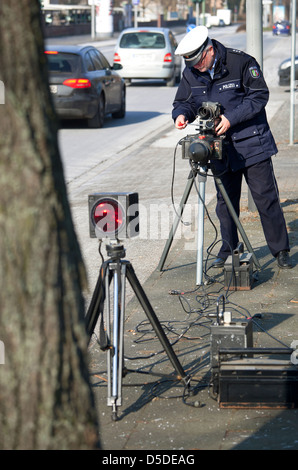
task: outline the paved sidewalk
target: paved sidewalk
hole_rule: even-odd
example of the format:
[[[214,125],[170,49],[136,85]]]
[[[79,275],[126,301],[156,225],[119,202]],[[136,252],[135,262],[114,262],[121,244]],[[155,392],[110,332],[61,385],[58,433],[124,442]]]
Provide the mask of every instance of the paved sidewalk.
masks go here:
[[[186,394],[183,380],[178,381],[176,371],[138,301],[134,297],[132,289],[127,286],[124,334],[125,376],[122,380],[122,403],[118,410],[118,422],[111,419],[111,407],[107,405],[106,354],[93,338],[90,349],[90,371],[97,402],[101,430],[100,438],[102,449],[112,458],[120,454],[113,451],[127,451],[139,462],[153,464],[151,453],[166,454],[184,452],[197,455],[196,450],[298,450],[298,409],[260,409],[221,408],[210,386],[210,327],[225,295],[225,308],[237,321],[253,318],[253,347],[270,348],[290,347],[293,341],[298,341],[298,194],[297,189],[298,167],[298,144],[289,147],[290,94],[287,89],[277,87],[276,76],[266,76],[271,92],[267,115],[280,152],[273,161],[291,244],[291,256],[294,266],[292,270],[279,270],[266,245],[258,214],[248,211],[247,189],[243,187],[241,222],[262,270],[253,272],[251,290],[236,291],[225,289],[224,271],[209,269],[211,258],[217,254],[218,244],[214,248],[207,261],[206,270],[214,282],[196,286],[197,193],[193,187],[177,234],[166,258],[163,272],[157,270],[156,260],[161,258],[172,222],[168,215],[175,216],[171,203],[172,170],[175,166],[173,197],[175,204],[179,203],[186,185],[189,171],[187,161],[181,159],[179,147],[174,164],[173,151],[182,134],[174,130],[171,123],[140,148],[133,148],[128,160],[124,159],[105,169],[105,184],[109,183],[112,191],[115,184],[115,173],[122,176],[117,181],[117,191],[135,191],[139,193],[141,220],[141,236],[125,242],[127,258],[132,264],[159,321],[172,346],[172,350],[190,381],[192,396]],[[205,216],[204,237],[204,256],[207,260],[207,248],[218,239],[218,224],[215,212],[215,193],[212,179],[208,177],[206,187],[206,201],[209,217]],[[99,261],[96,253],[90,260],[90,240],[83,244],[88,256],[88,268],[94,277]],[[85,215],[85,193],[91,189],[85,185],[77,211]],[[295,136],[298,141],[298,115],[296,110]],[[279,60],[273,49],[271,61]],[[82,38],[79,43],[91,42]],[[93,178],[100,184],[100,176]],[[173,296],[173,290],[182,294]],[[284,47],[280,41],[277,47]]]
[[[184,381],[176,381],[177,374],[139,303],[128,288],[127,297],[131,300],[126,307],[124,333],[125,367],[128,371],[122,382],[122,405],[118,408],[119,421],[111,420],[111,407],[107,406],[106,355],[93,340],[91,348],[90,369],[98,406],[101,431],[101,443],[103,450],[114,450],[143,451],[142,459],[151,452],[186,451],[193,454],[195,450],[267,449],[276,450],[298,449],[298,409],[222,409],[210,389],[210,328],[214,320],[207,315],[216,315],[218,305],[223,305],[221,295],[225,295],[225,310],[232,312],[233,319],[242,320],[253,317],[253,346],[264,348],[284,348],[298,340],[298,195],[297,188],[298,166],[298,146],[289,146],[289,92],[276,88],[271,91],[271,100],[281,102],[270,117],[270,124],[280,152],[273,160],[291,243],[291,255],[294,266],[293,270],[280,270],[267,249],[258,215],[247,210],[247,192],[243,190],[241,222],[262,269],[253,275],[251,289],[234,291],[225,289],[224,271],[209,269],[211,259],[217,252],[216,245],[207,263],[208,276],[215,282],[201,286],[196,285],[196,227],[183,226],[170,249],[162,273],[153,266],[151,276],[142,284],[152,306],[186,375],[191,377],[190,385],[194,395],[185,397]],[[172,161],[172,141],[178,139],[169,128],[135,154],[136,168],[139,161],[143,162],[144,179],[142,185],[151,184],[155,199],[164,202],[170,190],[158,177]],[[133,239],[126,242],[128,258],[135,268],[137,277],[142,277],[141,263],[150,263],[150,250],[158,249],[161,254],[166,240]],[[204,256],[208,247],[217,237],[215,229],[218,225],[215,213],[215,201],[212,182],[208,181],[207,202],[210,221],[206,216],[204,234]],[[187,181],[187,163],[177,154],[175,189],[175,203],[179,201]],[[156,165],[155,181],[146,179],[147,165]],[[185,215],[185,221],[195,223],[195,215],[192,210]],[[193,188],[189,201],[195,206],[197,197]],[[126,190],[136,190],[130,183],[128,178]],[[123,180],[127,176],[130,169],[123,169]],[[179,291],[181,295],[171,295],[170,291]],[[296,123],[296,142],[298,132]]]

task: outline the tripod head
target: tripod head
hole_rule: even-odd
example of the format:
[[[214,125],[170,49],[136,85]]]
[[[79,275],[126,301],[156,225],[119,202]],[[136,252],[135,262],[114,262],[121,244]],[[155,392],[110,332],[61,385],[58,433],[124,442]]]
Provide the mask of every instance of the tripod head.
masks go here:
[[[126,251],[123,244],[118,240],[117,241],[116,239],[114,244],[112,240],[111,244],[106,245],[106,248],[107,254],[111,259],[112,260],[118,260],[124,258],[126,254]]]

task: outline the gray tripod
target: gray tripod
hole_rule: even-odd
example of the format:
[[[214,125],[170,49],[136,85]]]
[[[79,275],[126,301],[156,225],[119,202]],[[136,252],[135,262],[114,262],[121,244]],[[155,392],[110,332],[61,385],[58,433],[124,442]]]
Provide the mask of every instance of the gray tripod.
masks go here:
[[[112,407],[112,419],[117,421],[117,409],[122,403],[122,385],[124,352],[124,340],[123,336],[124,332],[125,308],[125,281],[128,280],[134,292],[175,370],[177,374],[176,378],[183,381],[184,385],[188,387],[189,379],[186,375],[145,293],[138,279],[130,262],[122,259],[125,255],[125,251],[123,245],[118,243],[107,245],[107,251],[110,258],[102,264],[98,279],[90,304],[86,317],[86,328],[89,338],[91,338],[98,320],[100,320],[100,348],[107,351],[108,398],[107,399],[107,405]],[[104,311],[106,314],[106,331],[103,325],[103,317]],[[113,297],[110,293],[110,284],[113,281]]]
[[[196,283],[196,285],[203,285],[203,256],[204,234],[205,197],[205,189],[207,177],[207,166],[197,166],[196,175],[192,171],[189,176],[182,198],[180,202],[176,217],[170,231],[169,236],[163,251],[157,270],[162,271],[164,266],[165,261],[171,246],[179,223],[182,217],[185,205],[187,201],[193,185],[195,176],[197,176],[198,180],[198,226],[197,249]],[[234,209],[227,193],[219,177],[213,176],[223,197],[228,207],[230,213],[238,229],[249,252],[252,253],[252,257],[257,268],[262,269],[254,253],[250,243]]]

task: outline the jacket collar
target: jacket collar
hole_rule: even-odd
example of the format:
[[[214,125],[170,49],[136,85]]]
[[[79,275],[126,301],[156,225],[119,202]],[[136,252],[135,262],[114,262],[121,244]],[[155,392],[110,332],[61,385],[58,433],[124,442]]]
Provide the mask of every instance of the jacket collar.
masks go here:
[[[227,50],[225,46],[221,43],[218,41],[214,39],[212,39],[212,41],[214,48],[216,52],[217,60],[215,67],[214,79],[215,78],[219,78],[223,76],[227,73]]]

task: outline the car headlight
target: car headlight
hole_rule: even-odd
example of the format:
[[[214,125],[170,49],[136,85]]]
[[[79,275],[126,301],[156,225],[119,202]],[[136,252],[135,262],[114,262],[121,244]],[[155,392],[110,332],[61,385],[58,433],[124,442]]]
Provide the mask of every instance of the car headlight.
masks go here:
[[[283,70],[289,68],[291,64],[289,63],[291,62],[287,61],[285,62],[280,65],[280,69]]]

